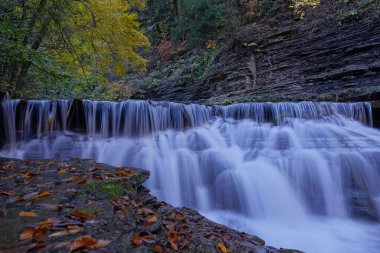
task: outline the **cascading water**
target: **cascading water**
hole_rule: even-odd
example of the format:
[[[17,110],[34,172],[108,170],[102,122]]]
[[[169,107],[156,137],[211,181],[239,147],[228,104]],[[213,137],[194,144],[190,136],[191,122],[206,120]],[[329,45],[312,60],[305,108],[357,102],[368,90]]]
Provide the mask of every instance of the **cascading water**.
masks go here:
[[[260,235],[272,246],[295,248],[309,252],[378,252],[380,245],[380,131],[371,128],[372,118],[370,103],[252,103],[213,107],[193,104],[189,105],[165,102],[127,101],[122,103],[66,100],[44,101],[5,100],[1,105],[4,144],[0,156],[30,159],[73,157],[94,157],[97,161],[119,166],[130,166],[146,168],[152,172],[147,185],[155,196],[177,206],[187,206],[198,209],[209,218],[241,230]]]

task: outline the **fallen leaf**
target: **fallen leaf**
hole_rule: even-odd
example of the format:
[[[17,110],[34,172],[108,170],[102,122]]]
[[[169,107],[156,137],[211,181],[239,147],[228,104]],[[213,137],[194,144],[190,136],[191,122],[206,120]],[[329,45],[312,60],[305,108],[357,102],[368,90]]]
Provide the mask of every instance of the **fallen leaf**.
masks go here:
[[[178,221],[183,221],[187,218],[185,216],[180,214],[176,214],[175,219]]]
[[[21,232],[20,237],[19,235],[19,240],[26,240],[32,238],[34,234],[35,230],[34,228],[30,228],[28,229],[27,229]]]
[[[122,198],[126,201],[129,201],[131,199],[127,196],[123,196]]]
[[[75,250],[85,248],[90,249],[94,249],[104,247],[111,243],[111,241],[103,240],[96,241],[95,239],[88,235],[87,235],[77,239],[72,242],[69,248],[70,248],[70,252]]]
[[[22,172],[21,175],[23,178],[30,178],[36,175],[39,175],[37,174],[32,172],[24,171],[26,172]]]
[[[131,176],[133,173],[132,169],[126,169],[128,170],[120,169],[117,171],[116,170],[116,175],[120,177],[124,177]]]
[[[78,176],[71,176],[73,177],[66,178],[61,181],[65,182],[70,182],[74,181],[78,179]]]
[[[142,244],[142,237],[141,239],[140,235],[135,235],[131,240],[133,245],[139,247],[137,246],[141,246]]]
[[[227,253],[228,251],[226,247],[224,246],[225,245],[219,242],[217,245],[219,249],[220,249],[222,253]]]
[[[171,247],[174,251],[178,251],[178,247],[176,243],[174,242],[179,239],[179,235],[178,232],[173,231],[169,231],[168,236],[168,241]]]
[[[153,251],[157,253],[161,253],[164,252],[164,248],[160,245],[155,245],[152,249]]]
[[[38,192],[38,195],[33,197],[32,200],[39,198],[45,197],[50,195],[52,192],[52,190],[45,190]]]
[[[155,215],[151,215],[149,219],[144,224],[144,226],[149,226],[151,225],[157,221],[157,216]]]
[[[113,175],[110,173],[105,173],[106,178],[113,178]]]
[[[37,214],[33,212],[27,212],[21,211],[19,214],[20,217],[38,217],[38,214]]]
[[[40,206],[41,206],[46,210],[55,211],[63,209],[63,205],[59,205],[45,204],[40,204]]]
[[[47,233],[47,229],[45,228],[37,228],[34,233],[32,239],[35,242],[44,242],[46,241],[48,237]]]
[[[69,168],[59,168],[58,171],[59,174],[67,173]]]
[[[49,165],[58,165],[58,163],[54,161],[50,161],[46,164]]]
[[[0,194],[8,196],[13,196],[17,194],[14,192],[0,192]]]
[[[68,235],[69,233],[69,231],[64,230],[62,231],[56,232],[49,235],[49,237],[54,237]]]
[[[70,215],[75,217],[80,218],[84,220],[90,220],[97,216],[97,213],[95,212],[91,215],[89,216],[82,212],[78,210],[75,210],[71,212]]]
[[[86,176],[84,177],[80,180],[75,183],[78,185],[85,184],[88,180],[89,178]]]
[[[38,228],[41,229],[47,229],[53,226],[54,222],[53,220],[48,219],[48,220],[41,222],[38,224]]]

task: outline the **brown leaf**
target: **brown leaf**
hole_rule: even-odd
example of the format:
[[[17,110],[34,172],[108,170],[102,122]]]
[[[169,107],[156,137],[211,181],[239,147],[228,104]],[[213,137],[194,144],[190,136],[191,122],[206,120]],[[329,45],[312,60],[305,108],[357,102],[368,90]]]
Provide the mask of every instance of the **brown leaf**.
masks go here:
[[[120,177],[127,177],[132,175],[133,173],[132,169],[126,169],[128,170],[120,169],[117,171],[116,170],[116,175]]]
[[[159,253],[163,253],[164,252],[164,248],[160,245],[155,245],[152,249],[154,252]]]
[[[77,185],[85,184],[88,180],[90,178],[88,176],[84,176],[82,179],[76,182]]]
[[[0,192],[0,194],[7,196],[13,196],[17,194],[14,192]]]
[[[53,220],[48,219],[48,220],[41,222],[38,224],[38,228],[41,229],[47,229],[53,226],[54,222]]]
[[[58,163],[54,161],[50,161],[46,164],[49,165],[58,165]]]
[[[38,217],[38,214],[37,214],[33,212],[27,212],[21,211],[19,214],[20,217]]]
[[[224,243],[223,245],[220,241],[217,245],[221,252],[223,253],[227,253],[228,251],[226,247],[224,245]]]
[[[96,244],[96,240],[91,237],[92,236],[87,235],[79,238],[78,238],[72,242],[69,248],[70,250],[70,252],[81,248],[86,248],[88,247]]]
[[[129,201],[131,199],[127,196],[123,196],[122,198],[126,201]]]
[[[34,233],[33,236],[32,240],[35,242],[45,242],[47,239],[48,238],[47,233],[47,229],[45,228],[37,228]]]
[[[175,219],[178,221],[183,221],[187,218],[185,216],[180,214],[176,214]]]
[[[26,240],[32,238],[34,234],[35,230],[34,228],[30,228],[28,229],[27,229],[21,232],[20,236],[19,236],[18,240]]]
[[[131,240],[132,244],[137,247],[142,245],[142,237],[141,239],[140,235],[135,235]]]
[[[89,216],[82,212],[78,210],[75,210],[71,212],[70,215],[84,220],[90,220],[97,216],[97,213],[95,212],[91,215]]]
[[[25,171],[21,173],[21,176],[24,178],[30,178],[36,175],[38,175],[38,174],[31,172]]]

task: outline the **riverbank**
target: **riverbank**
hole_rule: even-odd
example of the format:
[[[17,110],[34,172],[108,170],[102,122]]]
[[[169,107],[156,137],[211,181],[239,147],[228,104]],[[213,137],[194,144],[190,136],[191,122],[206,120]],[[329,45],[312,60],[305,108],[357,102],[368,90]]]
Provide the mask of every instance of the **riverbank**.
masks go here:
[[[74,159],[55,161],[42,160],[36,161],[26,161],[0,158],[0,174],[1,178],[0,191],[0,252],[27,252],[31,251],[54,252],[65,252],[72,250],[98,252],[265,252],[298,252],[293,250],[276,249],[266,245],[259,237],[236,231],[208,220],[197,212],[188,208],[176,208],[153,197],[142,184],[149,178],[149,171],[129,168],[117,168],[97,163],[91,159]]]

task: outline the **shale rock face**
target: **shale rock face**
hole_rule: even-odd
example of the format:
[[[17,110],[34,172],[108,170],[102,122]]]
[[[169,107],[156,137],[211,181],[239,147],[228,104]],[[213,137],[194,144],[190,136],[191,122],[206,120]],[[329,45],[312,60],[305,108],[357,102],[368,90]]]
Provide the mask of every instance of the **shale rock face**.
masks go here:
[[[244,98],[260,100],[336,100],[340,101],[355,100],[370,100],[378,99],[380,95],[380,32],[380,20],[364,20],[338,25],[336,20],[332,21],[327,20],[314,26],[310,25],[306,28],[293,22],[283,22],[277,27],[246,27],[233,47],[223,52],[218,59],[213,72],[207,79],[194,93],[193,100],[206,99],[210,101],[228,98]]]

